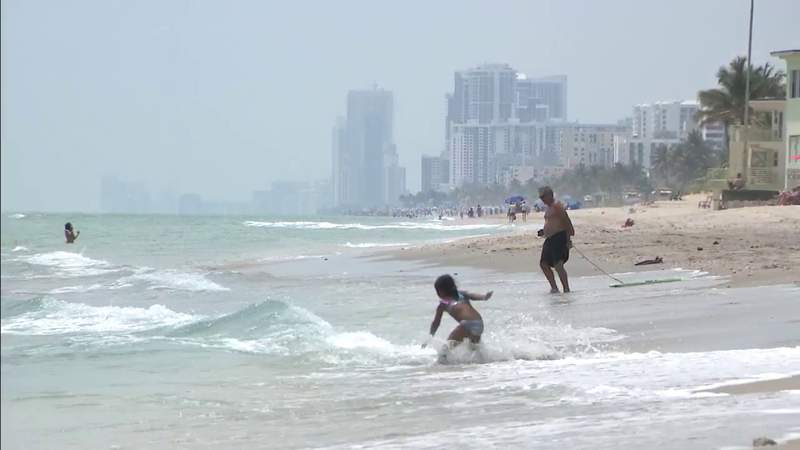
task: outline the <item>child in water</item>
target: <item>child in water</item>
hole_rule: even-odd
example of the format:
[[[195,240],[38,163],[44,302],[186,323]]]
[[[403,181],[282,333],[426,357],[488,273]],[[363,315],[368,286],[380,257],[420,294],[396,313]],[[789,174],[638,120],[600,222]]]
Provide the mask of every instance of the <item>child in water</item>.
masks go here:
[[[443,312],[447,311],[459,324],[451,333],[448,338],[448,343],[450,347],[458,344],[468,337],[473,344],[479,343],[483,330],[483,321],[481,316],[471,304],[469,300],[485,301],[491,298],[494,291],[490,291],[483,295],[458,290],[455,281],[452,276],[447,274],[437,277],[434,286],[440,301],[430,328],[430,336],[434,336],[440,324]]]
[[[73,229],[73,225],[69,222],[65,223],[64,231],[65,235],[66,243],[70,244],[74,243],[79,236],[80,232]]]

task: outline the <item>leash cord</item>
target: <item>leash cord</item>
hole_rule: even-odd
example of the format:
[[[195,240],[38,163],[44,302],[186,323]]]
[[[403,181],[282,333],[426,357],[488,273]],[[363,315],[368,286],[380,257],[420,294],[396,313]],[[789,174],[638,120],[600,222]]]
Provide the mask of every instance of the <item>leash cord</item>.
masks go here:
[[[575,249],[584,259],[601,272],[610,278],[616,281],[621,284],[625,284],[624,282],[617,278],[611,275],[591,260],[579,249],[573,244],[573,249]]]

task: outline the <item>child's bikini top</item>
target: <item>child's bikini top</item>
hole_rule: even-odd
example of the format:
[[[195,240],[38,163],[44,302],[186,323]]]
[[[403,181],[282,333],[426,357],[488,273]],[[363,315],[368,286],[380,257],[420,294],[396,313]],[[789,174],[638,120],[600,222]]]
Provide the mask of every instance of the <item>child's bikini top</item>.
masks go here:
[[[457,299],[440,299],[440,304],[444,305],[447,312],[452,314],[453,309],[460,304],[470,304],[469,299],[459,290]]]

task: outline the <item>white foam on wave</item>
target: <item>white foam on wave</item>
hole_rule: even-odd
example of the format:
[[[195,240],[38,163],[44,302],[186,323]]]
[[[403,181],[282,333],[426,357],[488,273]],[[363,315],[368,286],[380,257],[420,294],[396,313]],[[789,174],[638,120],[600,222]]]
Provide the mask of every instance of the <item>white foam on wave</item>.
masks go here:
[[[109,262],[88,257],[78,253],[63,251],[56,251],[20,257],[19,261],[34,265],[52,268],[56,272],[56,276],[65,277],[97,276],[117,271],[120,269],[112,266]]]
[[[92,284],[90,285],[86,285],[66,286],[50,290],[48,293],[53,295],[57,294],[78,293],[83,293],[92,291],[104,288],[104,285],[100,284]]]
[[[469,230],[492,229],[499,229],[506,228],[506,225],[498,224],[476,224],[454,225],[447,225],[440,222],[397,222],[389,224],[379,225],[369,225],[358,223],[341,223],[305,221],[283,222],[271,222],[247,221],[243,224],[249,227],[272,228],[281,228],[311,230],[330,230],[334,229],[343,230],[383,230],[387,229],[410,230],[464,231]]]
[[[24,246],[16,246],[10,251],[15,252],[29,251],[28,250],[28,248]]]
[[[641,353],[622,353],[618,352],[600,353],[592,356],[568,357],[551,362],[545,369],[538,368],[527,375],[549,384],[568,384],[579,388],[583,392],[568,401],[586,402],[623,397],[657,400],[661,399],[694,398],[725,395],[703,392],[710,388],[759,380],[789,377],[796,373],[800,364],[800,347],[784,347],[782,348],[734,350],[680,353],[663,353],[656,351]]]
[[[354,243],[348,242],[344,244],[344,247],[353,248],[380,248],[399,247],[411,245],[408,243]]]
[[[168,326],[178,326],[198,320],[197,316],[173,311],[160,304],[152,305],[147,308],[107,306],[92,306],[80,303],[74,303],[51,299],[44,299],[39,309],[2,320],[2,333],[25,335],[52,335],[82,333],[121,333],[138,332]]]
[[[12,214],[8,216],[9,218],[16,219],[22,219],[26,217],[26,215],[25,214],[17,213],[16,214]]]
[[[324,361],[334,364],[365,364],[369,365],[389,360],[394,364],[417,364],[430,363],[435,352],[431,349],[423,349],[419,345],[405,344],[395,344],[370,332],[364,331],[356,331],[354,332],[342,332],[329,335],[325,340],[325,344],[333,348],[334,352],[326,352],[323,356]]]
[[[132,281],[143,281],[150,284],[149,289],[165,289],[180,290],[194,292],[216,292],[229,291],[230,289],[214,282],[206,278],[203,274],[194,272],[182,272],[174,270],[156,270],[149,268],[143,268],[138,271],[139,272],[119,280],[122,283],[128,284]]]

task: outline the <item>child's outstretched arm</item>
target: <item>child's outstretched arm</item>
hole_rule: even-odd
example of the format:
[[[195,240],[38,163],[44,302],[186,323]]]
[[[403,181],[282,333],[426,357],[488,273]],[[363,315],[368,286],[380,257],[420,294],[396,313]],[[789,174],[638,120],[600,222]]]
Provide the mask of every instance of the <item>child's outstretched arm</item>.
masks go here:
[[[493,291],[489,291],[485,294],[478,294],[466,292],[462,293],[470,300],[483,301],[489,300],[492,296],[493,295]]]
[[[445,309],[444,305],[440,303],[436,310],[435,315],[430,327],[430,336],[434,336],[440,325],[442,316]]]

